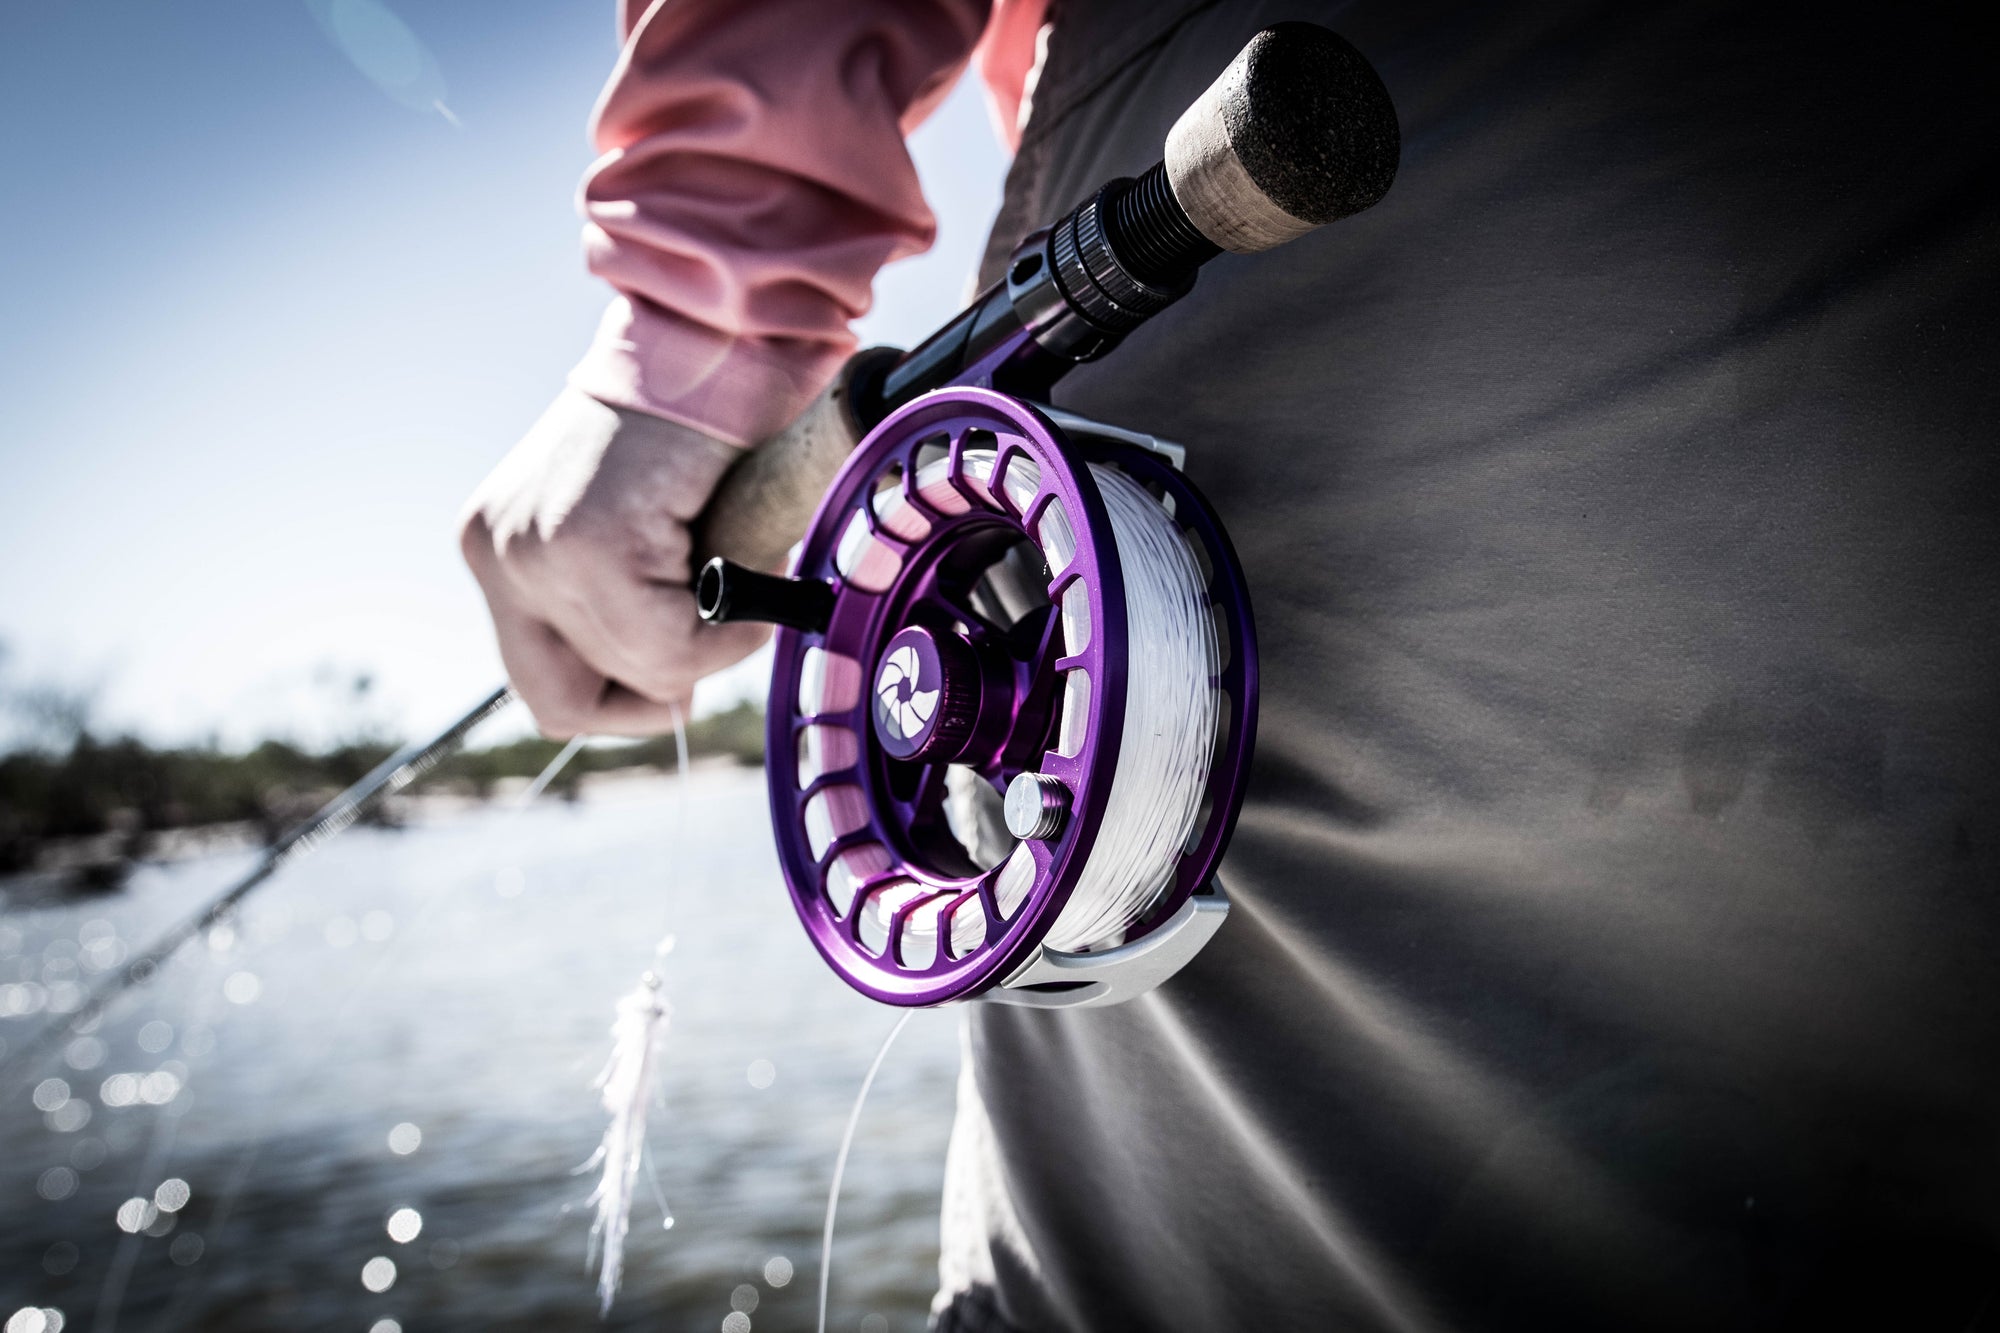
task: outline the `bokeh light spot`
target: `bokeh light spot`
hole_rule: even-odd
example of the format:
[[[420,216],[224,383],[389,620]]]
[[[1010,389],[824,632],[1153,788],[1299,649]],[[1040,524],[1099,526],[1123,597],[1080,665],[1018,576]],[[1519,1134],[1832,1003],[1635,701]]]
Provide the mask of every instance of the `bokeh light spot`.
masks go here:
[[[65,1049],[65,1061],[72,1069],[83,1071],[95,1069],[103,1063],[108,1052],[104,1043],[97,1038],[85,1036],[74,1039]]]
[[[386,1229],[389,1236],[395,1243],[406,1244],[415,1239],[421,1233],[423,1222],[420,1214],[415,1208],[403,1207],[394,1211],[387,1220]]]
[[[223,989],[225,997],[234,1004],[247,1005],[256,1001],[262,990],[262,983],[256,975],[247,971],[238,971],[230,975],[224,982]]]
[[[176,1265],[184,1267],[190,1266],[199,1261],[205,1249],[205,1244],[199,1233],[187,1232],[176,1237],[169,1248],[169,1256]]]
[[[387,1142],[391,1152],[401,1156],[407,1156],[417,1151],[422,1141],[422,1133],[418,1126],[410,1122],[400,1122],[389,1131]]]
[[[84,923],[77,933],[84,965],[95,971],[104,971],[117,966],[128,957],[128,948],[117,937],[115,926],[107,920],[95,919]]]
[[[790,1282],[794,1275],[794,1268],[792,1263],[786,1256],[778,1255],[767,1260],[763,1268],[764,1281],[773,1288],[782,1288]]]
[[[169,1024],[160,1020],[152,1020],[143,1025],[137,1033],[136,1041],[141,1050],[154,1054],[162,1053],[171,1045],[174,1035],[174,1028]]]
[[[88,1124],[93,1114],[90,1103],[73,1098],[44,1116],[45,1123],[50,1130],[59,1133],[75,1132]]]
[[[760,1293],[754,1285],[744,1282],[733,1289],[730,1300],[732,1310],[747,1314],[754,1313],[760,1301]]]
[[[48,1078],[41,1081],[33,1091],[32,1100],[37,1109],[46,1112],[53,1111],[67,1102],[70,1098],[70,1088],[65,1080],[58,1078]]]
[[[155,1189],[154,1202],[161,1211],[169,1214],[178,1212],[190,1201],[192,1193],[191,1188],[185,1180],[175,1176],[164,1181]]]
[[[776,1072],[775,1065],[769,1060],[761,1057],[750,1062],[746,1074],[750,1086],[757,1089],[769,1088],[775,1080]]]
[[[752,1321],[748,1315],[740,1311],[734,1311],[725,1317],[720,1325],[721,1333],[751,1333]]]
[[[135,1235],[154,1223],[160,1214],[157,1208],[149,1199],[135,1196],[120,1205],[116,1214],[116,1223],[120,1230]]]
[[[56,1166],[45,1170],[37,1180],[37,1192],[43,1199],[54,1202],[67,1198],[75,1191],[79,1178],[74,1170],[65,1166]]]
[[[367,1261],[362,1270],[361,1279],[363,1286],[369,1291],[375,1293],[385,1292],[394,1285],[397,1277],[397,1270],[394,1261],[385,1256],[376,1256]]]
[[[23,982],[0,986],[0,1017],[16,1017],[30,1015],[39,1012],[47,1002],[47,992],[39,983]]]

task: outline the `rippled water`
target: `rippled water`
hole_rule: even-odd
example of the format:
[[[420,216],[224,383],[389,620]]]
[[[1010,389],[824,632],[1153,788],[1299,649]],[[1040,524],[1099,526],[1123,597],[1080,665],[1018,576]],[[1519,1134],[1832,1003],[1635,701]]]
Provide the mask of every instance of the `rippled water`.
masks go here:
[[[592,1276],[584,1271],[590,1178],[570,1174],[592,1151],[605,1122],[588,1085],[606,1055],[615,1002],[636,983],[664,932],[678,940],[663,969],[673,1013],[650,1138],[673,1229],[642,1180],[613,1329],[811,1329],[821,1209],[841,1126],[861,1074],[895,1014],[856,996],[824,969],[789,913],[771,849],[760,774],[714,771],[694,778],[684,802],[671,780],[618,783],[571,804],[486,808],[399,832],[356,829],[249,900],[230,938],[192,947],[47,1069],[0,1089],[0,1323],[24,1307],[54,1307],[68,1330],[373,1330],[585,1328],[596,1322]],[[872,1093],[842,1194],[831,1327],[920,1329],[935,1276],[938,1196],[957,1057],[956,1015],[924,1011],[903,1032]],[[0,1012],[48,1005],[249,864],[235,854],[141,871],[120,893],[58,906],[0,911]],[[0,1039],[15,1047],[47,1014],[0,1016]]]

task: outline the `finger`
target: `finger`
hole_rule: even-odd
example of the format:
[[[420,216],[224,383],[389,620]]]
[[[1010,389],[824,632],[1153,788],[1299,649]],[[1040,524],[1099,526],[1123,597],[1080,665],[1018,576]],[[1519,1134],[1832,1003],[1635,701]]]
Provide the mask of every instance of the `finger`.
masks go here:
[[[517,693],[527,703],[543,734],[558,740],[580,735],[643,737],[666,733],[691,713],[691,691],[666,699],[651,699],[599,674],[554,628],[510,609],[496,609],[495,620],[501,631],[502,655]]]
[[[540,731],[554,739],[568,739],[577,735],[647,737],[668,732],[691,713],[691,695],[663,701],[650,699],[598,674],[549,626],[538,624],[522,642],[526,658],[536,660],[534,693],[511,674],[516,690],[534,713]],[[552,680],[548,667],[552,665],[568,674]]]
[[[515,691],[528,706],[543,734],[557,740],[591,732],[608,682],[603,674],[593,669],[552,626],[525,615],[510,606],[494,603],[492,609],[502,660]]]
[[[569,594],[544,608],[549,620],[582,657],[608,677],[656,703],[685,698],[696,681],[751,654],[768,638],[770,626],[752,623],[708,624],[697,616],[693,594],[687,587],[641,579],[625,569],[573,579]]]
[[[538,728],[548,737],[565,739],[585,732],[607,681],[575,652],[555,629],[525,609],[518,587],[504,566],[491,528],[476,507],[470,507],[461,520],[460,547],[489,607],[502,660],[514,690],[534,715]]]
[[[611,736],[646,737],[672,731],[677,723],[685,721],[691,714],[691,696],[669,701],[657,701],[638,694],[615,682],[608,682],[600,699],[592,734]]]

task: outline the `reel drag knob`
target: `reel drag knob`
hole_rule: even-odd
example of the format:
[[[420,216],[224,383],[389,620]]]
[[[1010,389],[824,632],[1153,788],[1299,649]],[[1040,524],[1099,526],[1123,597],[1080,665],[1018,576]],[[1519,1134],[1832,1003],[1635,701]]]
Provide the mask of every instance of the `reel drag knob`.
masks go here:
[[[972,734],[979,714],[981,695],[979,666],[972,646],[956,634],[937,634],[923,627],[908,627],[898,632],[883,650],[876,672],[870,707],[875,735],[885,752],[899,760],[929,760],[945,762],[958,758]]]

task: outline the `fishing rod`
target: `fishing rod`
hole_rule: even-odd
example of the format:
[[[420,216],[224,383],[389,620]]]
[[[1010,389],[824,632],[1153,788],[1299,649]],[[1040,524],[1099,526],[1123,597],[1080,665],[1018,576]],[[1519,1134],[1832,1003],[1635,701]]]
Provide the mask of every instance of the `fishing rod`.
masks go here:
[[[1393,105],[1371,65],[1344,40],[1317,25],[1286,22],[1260,32],[1171,128],[1161,160],[1135,179],[1117,178],[1014,250],[1003,278],[915,349],[861,352],[796,422],[744,455],[723,478],[695,530],[697,603],[704,620],[763,619],[780,625],[766,728],[771,802],[786,881],[813,943],[849,984],[888,1004],[935,1004],[985,995],[1029,1004],[1114,1003],[1159,985],[1214,933],[1228,907],[1214,876],[1247,780],[1256,720],[1256,655],[1247,586],[1219,519],[1179,470],[1180,446],[1055,411],[1045,403],[1052,385],[1188,294],[1210,259],[1269,250],[1379,202],[1396,176],[1401,140]],[[34,1065],[282,870],[421,777],[518,696],[503,684],[433,737],[404,748],[271,845],[255,867],[90,990],[83,1003],[0,1060],[0,1078]],[[945,807],[955,766],[1001,798],[1006,850],[973,864]],[[791,578],[766,574],[805,534]],[[1146,734],[1177,735],[1188,743],[1149,749]]]

